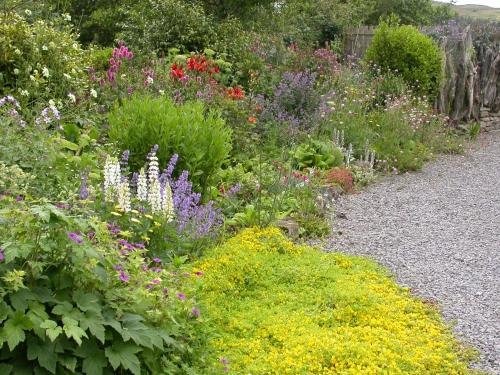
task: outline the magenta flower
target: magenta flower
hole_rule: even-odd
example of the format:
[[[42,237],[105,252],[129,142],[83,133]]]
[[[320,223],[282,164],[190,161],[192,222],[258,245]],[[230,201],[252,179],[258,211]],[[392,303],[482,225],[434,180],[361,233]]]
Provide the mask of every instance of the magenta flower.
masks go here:
[[[159,284],[160,282],[161,281],[157,279],[153,279],[151,282],[153,283],[151,284]]]
[[[120,280],[124,282],[128,282],[130,279],[131,278],[127,275],[122,271],[121,271],[119,276]]]
[[[153,287],[153,285],[149,284],[145,286],[146,289],[151,290]]]
[[[3,250],[0,246],[0,262],[3,262],[4,261],[4,257]]]
[[[186,295],[182,293],[177,293],[176,295],[179,299],[184,300],[186,299]]]
[[[113,268],[118,271],[122,271],[123,269],[124,268],[120,265],[114,265],[114,266]]]
[[[197,271],[195,274],[198,276],[200,276],[200,277],[204,275],[205,274],[201,271]]]
[[[68,233],[68,238],[75,242],[75,243],[80,244],[83,242],[83,239],[77,234],[73,232],[69,232],[71,233]]]
[[[161,263],[161,259],[157,258],[155,258],[154,257],[153,262],[157,263]]]
[[[223,357],[219,359],[220,363],[221,363],[225,365],[229,364],[229,361],[225,358]]]
[[[195,307],[193,307],[191,313],[192,311],[192,313],[196,318],[200,317],[201,313],[200,310]]]

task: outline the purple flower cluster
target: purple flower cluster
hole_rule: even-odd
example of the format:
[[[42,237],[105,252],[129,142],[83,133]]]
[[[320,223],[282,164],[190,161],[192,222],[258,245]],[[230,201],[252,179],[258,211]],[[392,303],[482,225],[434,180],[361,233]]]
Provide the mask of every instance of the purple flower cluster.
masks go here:
[[[61,118],[58,110],[55,106],[51,105],[43,109],[41,113],[40,112],[40,116],[35,119],[35,124],[39,125],[43,123],[47,125],[50,125],[54,120],[59,121]]]
[[[124,60],[129,60],[133,58],[133,53],[125,46],[124,42],[120,42],[119,48],[114,48],[112,56],[109,60],[110,67],[107,72],[107,77],[109,82],[111,83],[115,82],[116,78],[116,74],[118,71]]]
[[[220,209],[217,209],[212,201],[205,204],[200,204],[201,194],[192,191],[192,183],[188,180],[189,174],[187,171],[183,171],[177,180],[173,180],[172,175],[179,156],[175,153],[171,158],[166,168],[160,177],[160,182],[163,186],[167,180],[170,184],[172,190],[174,210],[179,234],[184,233],[196,239],[209,235],[214,230],[222,224],[222,217]]]
[[[7,103],[12,105],[18,109],[20,109],[21,108],[19,103],[13,96],[9,95],[0,99],[0,108],[7,104]]]
[[[315,90],[317,73],[312,73],[305,71],[296,73],[290,72],[285,72],[276,88],[272,97],[263,101],[261,96],[256,99],[262,102],[263,110],[261,114],[261,118],[262,122],[277,121],[282,122],[286,122],[295,127],[308,128],[319,112],[320,96]]]
[[[71,232],[69,233],[68,234],[68,238],[77,244],[82,244],[83,242],[83,240],[77,233]]]
[[[5,257],[4,256],[3,250],[0,246],[0,263],[4,261]]]
[[[17,110],[21,108],[19,102],[13,97],[9,95],[0,99],[0,109],[5,106],[8,105],[10,106],[5,110],[5,114],[12,118],[16,121],[18,125],[22,127],[26,126],[26,121],[22,120],[21,116]]]

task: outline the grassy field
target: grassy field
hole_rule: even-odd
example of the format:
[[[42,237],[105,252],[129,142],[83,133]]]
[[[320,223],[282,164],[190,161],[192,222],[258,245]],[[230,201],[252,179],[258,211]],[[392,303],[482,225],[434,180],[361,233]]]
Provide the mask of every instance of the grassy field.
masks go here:
[[[460,16],[491,20],[500,21],[500,8],[494,8],[486,6],[480,5],[455,5],[454,8]]]

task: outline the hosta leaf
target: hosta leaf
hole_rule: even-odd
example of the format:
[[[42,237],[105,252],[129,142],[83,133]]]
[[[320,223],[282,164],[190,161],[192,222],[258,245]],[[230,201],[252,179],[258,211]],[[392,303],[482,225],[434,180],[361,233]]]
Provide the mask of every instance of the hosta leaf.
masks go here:
[[[105,354],[114,370],[115,370],[121,365],[125,369],[129,370],[135,375],[140,375],[140,364],[139,360],[135,354],[141,350],[135,344],[119,342],[121,343],[116,343],[111,346],[105,349]]]
[[[68,338],[72,338],[76,341],[78,345],[81,345],[82,341],[82,337],[88,338],[88,337],[84,330],[79,327],[78,325],[78,321],[68,317],[63,317],[63,328],[64,332]]]
[[[44,368],[54,374],[55,374],[57,361],[57,355],[55,352],[53,344],[49,344],[42,342],[34,337],[30,337],[27,341],[27,358],[32,361],[37,359],[39,364]]]
[[[62,327],[58,326],[56,322],[51,320],[46,320],[39,326],[42,328],[46,330],[47,331],[45,331],[47,335],[52,342],[63,332]]]

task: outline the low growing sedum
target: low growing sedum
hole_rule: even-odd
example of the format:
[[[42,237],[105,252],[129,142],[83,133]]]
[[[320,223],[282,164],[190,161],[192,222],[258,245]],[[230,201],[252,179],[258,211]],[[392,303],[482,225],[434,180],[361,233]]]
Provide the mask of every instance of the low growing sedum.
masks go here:
[[[204,277],[200,296],[207,309],[205,316],[215,328],[216,333],[211,341],[211,349],[219,360],[214,366],[234,374],[460,374],[467,373],[467,364],[459,352],[459,346],[439,317],[437,312],[411,296],[408,291],[397,286],[384,270],[371,261],[361,258],[321,252],[309,247],[293,245],[276,228],[261,229],[249,229],[207,254],[198,266]]]

